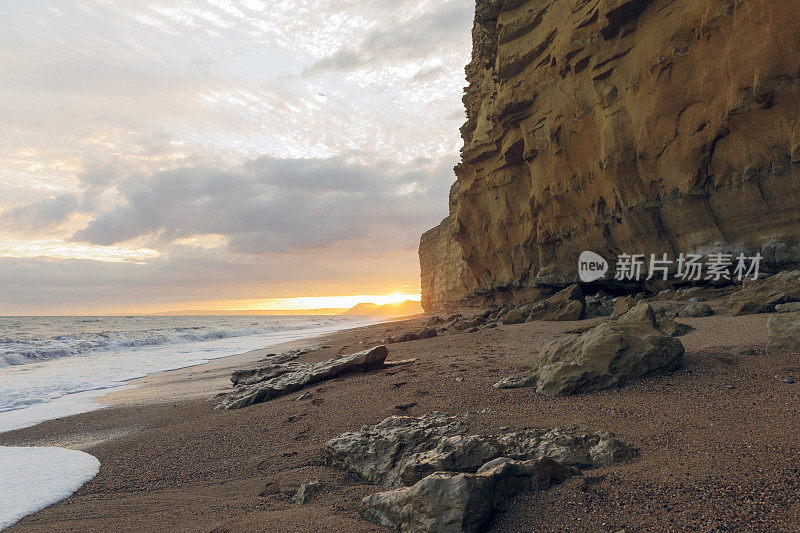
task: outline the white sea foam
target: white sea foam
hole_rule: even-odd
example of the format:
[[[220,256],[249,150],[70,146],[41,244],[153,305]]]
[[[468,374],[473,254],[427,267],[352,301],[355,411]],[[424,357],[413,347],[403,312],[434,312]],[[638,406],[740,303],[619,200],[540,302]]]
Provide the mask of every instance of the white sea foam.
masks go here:
[[[102,407],[94,400],[104,394],[96,392],[125,385],[130,381],[153,373],[202,364],[210,360],[297,339],[310,337],[375,321],[346,317],[135,317],[127,319],[119,317],[80,318],[55,317],[10,318],[0,318],[0,326],[4,325],[6,365],[0,364],[0,432],[26,427],[42,421],[85,412]],[[57,353],[56,346],[71,346],[64,355],[49,359],[45,354]],[[7,364],[12,357],[19,360],[19,364]],[[92,339],[91,349],[81,340]]]
[[[112,388],[125,387],[129,381],[152,373],[201,364],[213,359],[376,322],[376,319],[344,317],[0,317],[0,433],[34,425],[43,421],[86,412],[102,407],[98,400]],[[22,448],[0,447],[0,529],[10,526],[21,518],[66,498],[97,474],[100,463],[93,456],[77,451],[60,448]]]
[[[68,497],[98,473],[101,464],[96,458],[83,452],[60,448],[38,447],[0,447],[0,468],[2,472],[0,476],[0,530],[9,527],[22,518]]]

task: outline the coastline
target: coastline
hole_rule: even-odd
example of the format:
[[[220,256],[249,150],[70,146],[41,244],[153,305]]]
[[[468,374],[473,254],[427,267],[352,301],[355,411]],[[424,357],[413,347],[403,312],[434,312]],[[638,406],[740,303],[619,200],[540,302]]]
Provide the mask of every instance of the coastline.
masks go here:
[[[800,506],[792,496],[800,487],[800,473],[794,466],[800,438],[791,428],[800,421],[800,385],[783,383],[784,376],[800,377],[800,362],[764,354],[767,315],[717,316],[682,320],[698,329],[681,338],[687,352],[684,368],[674,373],[637,382],[624,388],[562,398],[542,398],[529,389],[499,390],[491,386],[498,378],[525,367],[526,359],[544,344],[579,324],[574,322],[531,322],[389,345],[389,361],[418,357],[414,364],[343,376],[310,386],[299,392],[236,411],[214,411],[214,395],[230,387],[229,374],[268,353],[256,351],[142,379],[137,388],[108,395],[104,409],[0,435],[0,445],[62,445],[91,453],[101,461],[100,474],[67,499],[23,519],[8,531],[162,530],[201,531],[263,531],[296,530],[389,531],[359,517],[360,498],[382,489],[325,465],[321,451],[327,439],[396,414],[418,416],[435,410],[468,416],[470,432],[491,433],[506,425],[514,431],[529,427],[579,426],[610,431],[641,450],[641,457],[629,463],[603,468],[542,493],[524,493],[511,501],[509,509],[494,521],[492,531],[549,530],[619,530],[758,529],[768,523],[777,529],[795,527]],[[346,330],[305,341],[306,345],[332,345],[301,357],[302,361],[323,360],[378,344],[389,335],[421,327],[425,319],[419,318]],[[308,478],[321,479],[324,490],[311,504],[300,506],[290,501],[298,486]],[[759,355],[733,354],[734,347],[754,347]],[[307,390],[311,399],[296,399]],[[280,349],[300,347],[294,342]]]

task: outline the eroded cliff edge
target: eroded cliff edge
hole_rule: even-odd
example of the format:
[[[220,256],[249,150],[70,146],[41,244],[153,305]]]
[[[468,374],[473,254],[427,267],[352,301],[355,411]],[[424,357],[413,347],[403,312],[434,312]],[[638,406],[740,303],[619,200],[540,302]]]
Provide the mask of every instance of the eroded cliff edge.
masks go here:
[[[450,198],[450,214],[441,224],[423,235],[420,246],[423,304],[428,311],[465,306],[481,306],[536,298],[543,291],[575,281],[578,254],[590,249],[610,259],[621,253],[679,253],[718,249],[755,251],[776,243],[787,253],[767,256],[768,261],[797,265],[800,236],[800,11],[796,0],[477,0],[471,61],[466,68],[468,86],[463,96],[468,118],[461,130],[464,146]]]

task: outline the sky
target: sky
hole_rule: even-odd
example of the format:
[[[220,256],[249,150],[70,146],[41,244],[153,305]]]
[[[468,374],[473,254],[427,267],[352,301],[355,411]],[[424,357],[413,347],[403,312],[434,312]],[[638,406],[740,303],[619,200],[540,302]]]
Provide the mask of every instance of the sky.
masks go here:
[[[470,47],[473,0],[152,0],[9,0],[0,19],[0,241],[0,314],[86,314],[204,309],[327,307],[353,302],[342,297],[382,296],[381,302],[419,295],[418,236],[447,215],[447,196],[461,144],[458,131],[465,118],[461,98]]]

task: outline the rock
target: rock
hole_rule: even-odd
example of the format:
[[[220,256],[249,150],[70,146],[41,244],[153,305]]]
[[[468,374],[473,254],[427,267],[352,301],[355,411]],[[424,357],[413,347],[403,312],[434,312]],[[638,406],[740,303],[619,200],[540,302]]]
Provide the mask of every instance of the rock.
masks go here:
[[[775,305],[775,312],[782,313],[796,312],[800,312],[800,302],[790,302],[788,303]]]
[[[598,325],[603,322],[596,322],[598,323],[580,325],[580,326],[568,330],[564,333],[571,334],[581,334],[592,329]]]
[[[564,337],[548,343],[533,363],[534,370],[524,375],[506,378],[495,384],[497,388],[535,387],[538,392],[549,396],[566,395],[621,386],[630,381],[654,374],[667,372],[678,368],[682,363],[684,349],[680,341],[667,335],[660,330],[652,308],[648,303],[642,302],[617,320],[603,323],[577,336]]]
[[[426,477],[410,487],[381,492],[365,497],[362,501],[362,515],[365,519],[406,532],[472,532],[485,530],[496,512],[504,510],[510,498],[524,490],[543,490],[579,473],[576,469],[566,467],[546,458],[538,460],[520,461],[504,458],[483,466],[477,473],[437,472]]]
[[[284,363],[295,360],[298,357],[297,352],[288,352],[280,355],[273,355],[266,357],[261,360],[265,364],[256,368],[237,370],[232,373],[231,380],[234,386],[239,385],[246,385],[259,382],[285,373],[290,366]]]
[[[795,382],[795,380],[791,378],[785,378],[783,381],[788,384],[794,384]]]
[[[436,329],[430,328],[426,328],[422,330],[420,330],[417,334],[417,338],[420,339],[425,339],[435,337],[437,336],[437,332]]]
[[[545,430],[533,429],[498,435],[467,435],[465,426],[458,418],[440,413],[431,413],[417,418],[401,416],[390,417],[373,426],[363,426],[360,430],[346,433],[328,442],[325,447],[325,456],[331,465],[353,471],[368,481],[386,486],[403,484],[410,485],[438,470],[474,472],[486,462],[503,456],[521,460],[549,457],[568,466],[591,468],[605,466],[636,456],[637,450],[622,443],[608,432],[591,432],[575,428]]]
[[[589,318],[611,316],[613,312],[614,303],[610,297],[604,295],[598,294],[599,295],[589,296],[585,298],[586,306],[586,317]]]
[[[731,355],[742,356],[753,356],[758,355],[758,351],[751,347],[736,347],[731,350]]]
[[[225,399],[216,406],[217,409],[235,409],[266,401],[295,391],[307,385],[333,378],[344,373],[377,369],[382,367],[388,354],[386,347],[382,345],[350,355],[340,355],[326,361],[317,363],[302,363],[291,361],[279,365],[271,364],[269,372],[254,375],[261,375],[262,381],[254,381],[254,376],[245,384],[241,382]]]
[[[731,315],[741,315],[776,311],[776,305],[800,301],[800,271],[792,271],[790,272],[782,272],[768,278],[760,280],[748,280],[743,284],[741,289],[731,294],[727,302],[727,306]]]
[[[472,328],[476,328],[483,325],[487,318],[481,315],[479,315],[467,321],[467,323],[468,327]]]
[[[318,479],[310,479],[303,482],[292,499],[293,502],[299,505],[303,505],[307,503],[322,490],[322,485]]]
[[[768,333],[767,354],[784,353],[800,353],[800,313],[793,313],[791,314],[785,314],[770,316],[767,323]]]
[[[311,393],[306,391],[306,392],[297,397],[295,401],[302,401],[312,399],[312,395]]]
[[[502,319],[502,323],[507,325],[510,324],[517,324],[526,322],[531,311],[532,305],[528,304],[510,310],[504,315]]]
[[[454,331],[463,331],[469,328],[469,321],[467,320],[459,320],[453,324],[450,328]]]
[[[710,305],[703,303],[691,303],[683,307],[677,311],[677,317],[705,317],[713,315],[713,311]]]
[[[656,320],[656,327],[663,333],[671,337],[676,337],[684,335],[696,329],[690,325],[679,322],[666,318],[662,318]]]
[[[432,327],[436,326],[445,322],[445,320],[441,317],[437,315],[435,315],[428,319],[427,323],[426,323],[428,327]]]
[[[586,304],[581,290],[578,285],[572,285],[549,298],[541,302],[532,308],[527,321],[539,320],[544,321],[575,321],[585,318],[586,310]]]
[[[414,332],[404,332],[404,333],[391,336],[387,339],[387,343],[394,343],[407,342],[412,341],[419,340],[418,334]]]
[[[638,302],[635,298],[627,296],[619,297],[614,304],[612,315],[611,316],[613,320],[618,318],[632,309],[636,306]]]
[[[800,241],[800,152],[798,145],[800,84],[796,83],[800,42],[796,37],[800,14],[796,1],[672,0],[668,3],[645,0],[616,0],[564,2],[477,0],[471,60],[466,69],[468,86],[464,95],[466,121],[460,131],[464,142],[445,221],[420,239],[422,303],[428,311],[458,306],[485,307],[513,299],[521,301],[543,284],[558,283],[563,287],[576,281],[578,254],[591,249],[613,262],[617,253],[692,253],[716,245],[753,254],[778,233],[789,243]],[[764,260],[797,265],[796,245],[781,251],[772,243],[764,247]],[[614,264],[598,284],[612,284]]]
[[[407,456],[434,448],[442,436],[459,434],[466,431],[466,426],[456,417],[434,412],[419,417],[397,416],[389,417],[375,425],[365,425],[359,430],[346,433],[327,442],[324,451],[327,460],[331,465],[356,472],[367,481],[386,486],[396,485],[400,483],[400,471]]]

